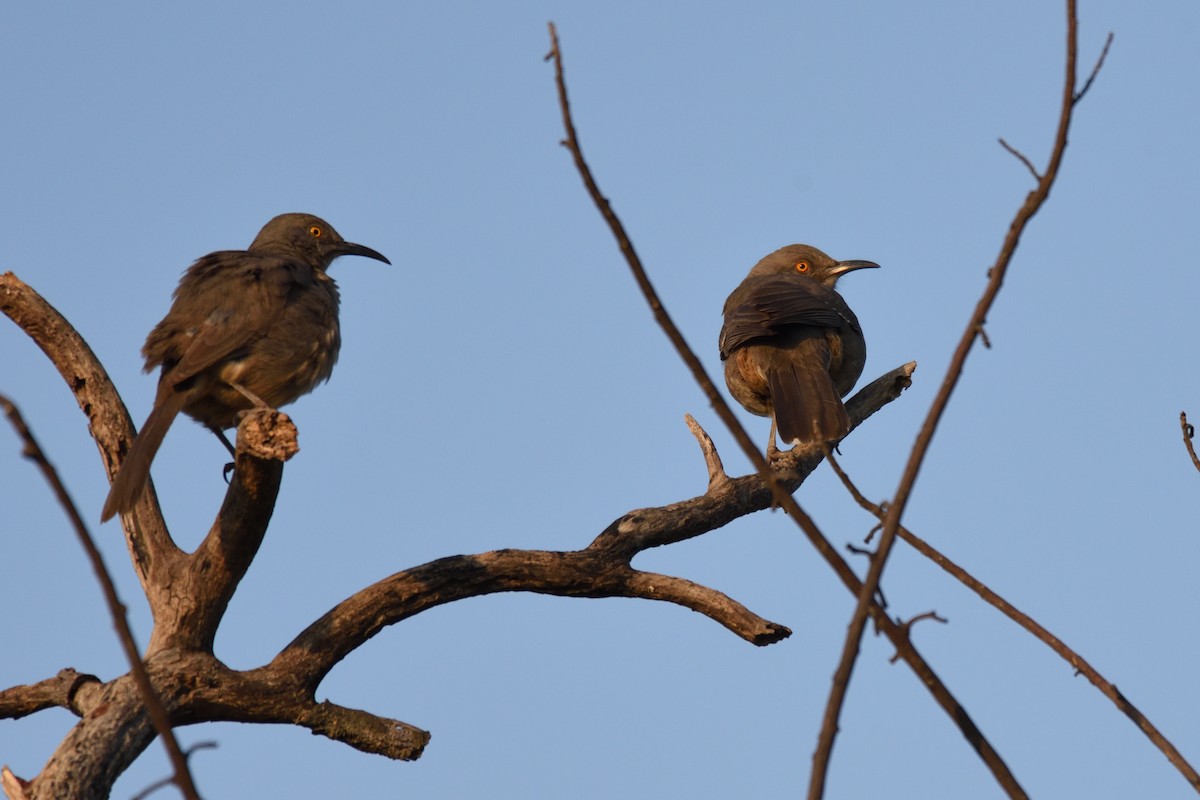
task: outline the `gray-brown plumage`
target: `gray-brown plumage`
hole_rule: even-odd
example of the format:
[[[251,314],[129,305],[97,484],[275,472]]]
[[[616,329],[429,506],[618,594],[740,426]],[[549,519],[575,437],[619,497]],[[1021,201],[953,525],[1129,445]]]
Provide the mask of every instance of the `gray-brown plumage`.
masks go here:
[[[129,510],[143,491],[152,461],[170,425],[181,410],[214,432],[233,453],[222,430],[236,425],[242,412],[256,406],[277,408],[295,400],[329,378],[340,349],[339,298],[336,283],[326,272],[332,261],[341,255],[359,255],[390,263],[383,255],[368,247],[347,242],[327,223],[313,214],[281,214],[266,224],[246,251],[218,251],[200,258],[186,271],[174,293],[172,308],[150,333],[142,350],[146,371],[162,366],[155,401],[151,412],[120,467],[102,511],[102,521]]]
[[[769,450],[774,450],[774,429],[788,445],[838,441],[849,432],[849,419],[841,399],[853,388],[865,365],[866,345],[857,318],[834,288],[839,277],[850,271],[880,266],[870,261],[837,261],[808,245],[788,245],[760,260],[726,301],[719,345],[727,385],[734,398],[753,414],[773,417],[774,425]]]

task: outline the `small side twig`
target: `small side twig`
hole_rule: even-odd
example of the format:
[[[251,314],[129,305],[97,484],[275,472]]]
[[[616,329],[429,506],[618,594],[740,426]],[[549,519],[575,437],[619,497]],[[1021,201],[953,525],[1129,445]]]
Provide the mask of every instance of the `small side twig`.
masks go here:
[[[1109,31],[1104,45],[1099,56],[1082,88],[1075,92],[1072,98],[1072,103],[1076,104],[1081,101],[1089,90],[1103,65],[1114,39],[1114,34]]]
[[[730,478],[724,470],[722,461],[711,438],[707,433],[690,414],[685,414],[685,422],[700,446],[708,472],[708,493],[712,494],[721,490],[731,483]]]
[[[1180,417],[1180,422],[1185,446],[1190,457],[1197,470],[1200,470],[1200,462],[1193,444],[1194,428],[1187,420],[1186,412],[1181,412]]]
[[[917,615],[901,623],[901,627],[907,635],[911,635],[911,630],[914,625],[920,621],[929,620],[935,621],[944,624],[948,624],[948,619],[942,617],[934,611],[929,611]],[[889,659],[889,663],[896,663],[901,657],[899,651]]]
[[[1041,182],[1042,176],[1037,170],[1030,160],[1021,152],[1012,146],[1002,137],[997,140],[1001,146],[1025,165],[1035,180]]]
[[[13,773],[9,767],[6,765],[0,768],[0,786],[3,790],[7,800],[27,800],[28,796],[26,790],[30,782],[19,777]]]
[[[175,772],[173,779],[183,795],[190,800],[200,800],[184,756],[172,731],[168,712],[155,691],[141,658],[126,616],[126,608],[120,600],[111,577],[95,544],[78,510],[54,468],[40,447],[16,406],[6,396],[0,395],[0,405],[24,445],[22,454],[36,463],[69,518],[97,576],[121,643],[142,696],[147,711],[162,740]]]
[[[130,800],[144,800],[152,794],[162,788],[174,782],[174,777],[167,777],[153,783],[133,796]],[[187,749],[184,753],[185,759],[190,761],[190,757],[197,751],[205,749],[216,749],[219,745],[214,741],[202,741],[194,744]]]

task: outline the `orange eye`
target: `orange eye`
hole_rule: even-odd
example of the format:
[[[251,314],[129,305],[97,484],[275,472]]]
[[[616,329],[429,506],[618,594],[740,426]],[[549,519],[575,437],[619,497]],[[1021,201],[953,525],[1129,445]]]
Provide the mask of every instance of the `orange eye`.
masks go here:
[[[309,228],[310,234],[315,238],[320,238],[323,233],[322,229],[318,226],[314,225]]]
[[[800,261],[796,263],[795,268],[797,272],[802,274],[806,273],[810,271],[810,266],[809,262],[805,261]]]

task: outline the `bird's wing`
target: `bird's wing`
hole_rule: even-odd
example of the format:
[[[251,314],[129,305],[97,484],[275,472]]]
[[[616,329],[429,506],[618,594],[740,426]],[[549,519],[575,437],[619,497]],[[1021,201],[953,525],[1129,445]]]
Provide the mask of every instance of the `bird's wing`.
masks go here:
[[[233,358],[262,336],[285,306],[291,293],[313,281],[312,268],[283,258],[232,251],[214,253],[200,259],[187,271],[175,293],[175,302],[167,315],[151,333],[143,349],[147,371],[160,363],[169,370],[171,385],[185,381],[222,360]]]
[[[845,313],[836,293],[818,282],[791,275],[772,275],[749,278],[731,295],[724,308],[724,321],[719,340],[720,355],[724,360],[737,348],[753,340],[778,335],[788,326],[801,325],[835,328],[857,327],[856,321]]]

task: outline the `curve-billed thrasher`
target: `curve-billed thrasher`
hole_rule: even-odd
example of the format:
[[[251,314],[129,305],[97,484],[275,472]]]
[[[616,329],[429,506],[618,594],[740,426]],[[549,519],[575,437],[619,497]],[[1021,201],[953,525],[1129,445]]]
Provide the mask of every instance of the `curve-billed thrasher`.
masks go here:
[[[753,414],[774,417],[768,451],[775,452],[775,428],[784,442],[792,445],[838,441],[849,432],[849,420],[841,398],[853,388],[865,365],[866,345],[857,318],[834,288],[839,276],[857,269],[879,267],[871,261],[837,261],[808,245],[788,245],[761,259],[726,300],[719,346],[727,385],[734,398]]]
[[[214,432],[231,452],[235,452],[222,431],[236,425],[241,413],[255,406],[277,408],[297,399],[330,377],[340,349],[339,292],[327,269],[338,255],[359,255],[391,263],[374,249],[345,241],[329,224],[314,215],[294,213],[277,216],[265,225],[246,251],[216,251],[197,260],[180,279],[170,311],[149,335],[142,350],[146,371],[162,365],[154,406],[117,473],[102,512],[102,521],[129,510],[142,492],[153,459],[170,425],[181,410]]]

